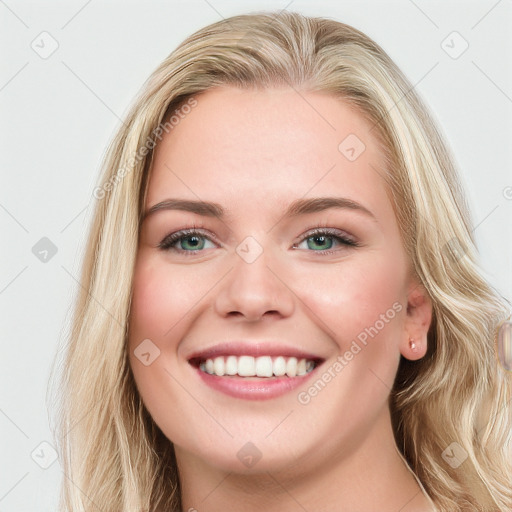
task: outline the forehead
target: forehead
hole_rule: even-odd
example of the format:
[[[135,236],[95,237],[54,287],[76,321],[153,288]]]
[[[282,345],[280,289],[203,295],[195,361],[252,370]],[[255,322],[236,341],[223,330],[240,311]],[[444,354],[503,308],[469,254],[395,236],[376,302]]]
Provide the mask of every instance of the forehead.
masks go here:
[[[382,176],[385,172],[381,149],[370,122],[347,102],[326,93],[297,91],[289,87],[255,90],[245,90],[224,86],[204,92],[196,97],[197,105],[181,114],[179,122],[165,135],[156,147],[145,208],[170,197],[211,200],[232,207],[261,211],[264,206],[272,203],[283,208],[294,199],[308,196],[342,195],[367,205],[371,204],[375,206],[388,201]],[[385,208],[391,205],[381,204]]]

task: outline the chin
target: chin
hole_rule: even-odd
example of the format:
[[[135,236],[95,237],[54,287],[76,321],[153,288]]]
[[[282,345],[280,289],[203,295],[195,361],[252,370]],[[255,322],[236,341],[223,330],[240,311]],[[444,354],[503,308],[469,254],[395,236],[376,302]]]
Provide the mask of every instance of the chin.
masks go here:
[[[278,450],[269,443],[258,441],[253,441],[231,439],[228,443],[210,443],[203,445],[194,444],[190,451],[197,458],[208,465],[225,472],[243,475],[254,475],[278,472],[289,469],[297,460],[296,446],[281,446]]]

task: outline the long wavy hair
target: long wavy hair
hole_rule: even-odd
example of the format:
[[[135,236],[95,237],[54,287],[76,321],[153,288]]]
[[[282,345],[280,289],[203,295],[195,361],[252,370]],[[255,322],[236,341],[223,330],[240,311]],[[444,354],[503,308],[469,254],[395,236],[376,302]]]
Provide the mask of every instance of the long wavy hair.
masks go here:
[[[140,224],[155,144],[195,100],[201,102],[200,93],[217,86],[228,85],[242,88],[288,86],[298,91],[322,91],[354,106],[369,122],[385,153],[387,184],[405,247],[416,274],[432,299],[433,311],[426,356],[416,362],[401,359],[389,402],[397,449],[437,507],[444,511],[477,510],[512,511],[510,449],[512,433],[512,376],[498,362],[494,345],[498,326],[510,315],[510,303],[485,280],[479,264],[469,211],[452,156],[421,97],[383,49],[357,28],[326,18],[315,18],[285,11],[239,15],[214,23],[194,33],[164,60],[144,84],[105,155],[101,180],[94,192],[95,209],[88,236],[74,312],[59,368],[55,438],[63,470],[61,511],[177,511],[181,508],[180,485],[173,445],[152,420],[136,388],[127,353],[132,284]],[[460,464],[449,463],[456,453]]]

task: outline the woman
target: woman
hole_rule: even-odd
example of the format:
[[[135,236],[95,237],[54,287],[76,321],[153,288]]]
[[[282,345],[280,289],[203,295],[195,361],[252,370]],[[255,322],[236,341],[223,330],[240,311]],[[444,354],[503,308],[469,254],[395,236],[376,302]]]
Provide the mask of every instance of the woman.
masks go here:
[[[60,434],[64,469],[63,510],[349,510],[353,511],[504,510],[512,509],[512,473],[507,454],[511,433],[511,376],[497,361],[494,342],[499,327],[509,315],[508,303],[485,281],[478,266],[468,210],[450,154],[419,96],[383,50],[360,31],[339,22],[285,12],[237,16],[206,27],[185,40],[150,77],[109,149],[101,184],[93,192],[97,200],[64,374]]]

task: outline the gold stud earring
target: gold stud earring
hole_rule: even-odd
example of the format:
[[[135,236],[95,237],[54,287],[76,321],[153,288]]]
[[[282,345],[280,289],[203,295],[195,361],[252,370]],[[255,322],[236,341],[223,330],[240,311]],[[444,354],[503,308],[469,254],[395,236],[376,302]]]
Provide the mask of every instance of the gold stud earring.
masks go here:
[[[416,344],[413,338],[411,338],[409,339],[409,343],[410,349],[414,352],[416,352],[416,348],[417,348]]]

